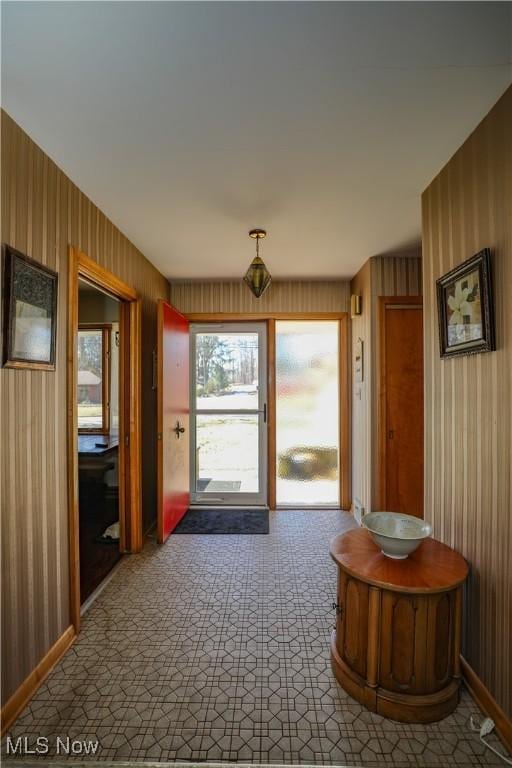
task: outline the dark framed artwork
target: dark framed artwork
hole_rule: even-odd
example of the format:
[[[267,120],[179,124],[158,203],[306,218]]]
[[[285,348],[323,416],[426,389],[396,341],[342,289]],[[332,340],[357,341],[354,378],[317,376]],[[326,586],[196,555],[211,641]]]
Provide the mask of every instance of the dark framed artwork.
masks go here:
[[[492,287],[490,249],[484,249],[437,280],[437,292],[440,338],[440,352],[442,358],[491,351],[495,349],[494,309]]]
[[[4,297],[4,334],[3,363],[5,367],[55,370],[58,274],[9,246],[5,246]]]

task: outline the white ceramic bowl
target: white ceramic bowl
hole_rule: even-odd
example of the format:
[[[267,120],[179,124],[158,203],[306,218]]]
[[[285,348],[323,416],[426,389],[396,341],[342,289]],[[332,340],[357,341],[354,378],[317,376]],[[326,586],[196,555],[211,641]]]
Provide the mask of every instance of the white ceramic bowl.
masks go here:
[[[432,528],[430,524],[419,518],[404,514],[388,512],[373,512],[363,516],[362,525],[366,527],[377,545],[386,556],[395,559],[403,559],[416,550],[423,540],[431,536]]]

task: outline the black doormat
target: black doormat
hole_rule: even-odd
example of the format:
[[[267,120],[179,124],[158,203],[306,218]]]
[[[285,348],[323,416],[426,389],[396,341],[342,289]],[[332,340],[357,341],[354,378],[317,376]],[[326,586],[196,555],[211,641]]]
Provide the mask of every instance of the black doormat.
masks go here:
[[[189,509],[173,532],[175,534],[269,534],[269,509],[255,510],[232,508],[217,508],[215,509]]]
[[[196,487],[197,491],[202,492],[224,493],[231,492],[239,492],[241,485],[241,481],[215,481],[209,478],[204,478],[196,480]]]

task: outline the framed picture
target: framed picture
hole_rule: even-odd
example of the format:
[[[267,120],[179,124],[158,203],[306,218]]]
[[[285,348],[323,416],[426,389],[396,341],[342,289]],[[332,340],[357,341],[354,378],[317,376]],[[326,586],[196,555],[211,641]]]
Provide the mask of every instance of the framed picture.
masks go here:
[[[491,275],[490,250],[484,249],[437,280],[437,294],[440,332],[440,352],[442,358],[471,354],[495,350],[494,312]]]
[[[9,246],[5,246],[4,301],[4,339],[3,364],[7,367],[47,370],[55,370],[56,323],[57,319],[57,291],[58,275],[53,271],[20,253]]]

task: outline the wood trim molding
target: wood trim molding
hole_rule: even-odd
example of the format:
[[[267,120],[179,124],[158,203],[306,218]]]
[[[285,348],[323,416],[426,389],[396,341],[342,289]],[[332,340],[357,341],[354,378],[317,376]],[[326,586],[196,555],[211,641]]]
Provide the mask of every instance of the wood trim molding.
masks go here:
[[[142,327],[142,299],[137,299],[125,305],[129,314],[130,336],[129,360],[126,365],[130,376],[129,399],[129,412],[127,416],[129,427],[129,477],[124,479],[130,494],[128,510],[130,535],[128,545],[129,551],[133,553],[141,552],[143,545],[142,514],[142,424],[141,402],[142,390],[141,341]]]
[[[126,428],[126,420],[129,409],[129,379],[120,373],[126,369],[126,363],[129,355],[130,343],[128,336],[130,330],[129,317],[126,304],[121,304],[119,315],[119,414],[118,482],[119,486],[119,547],[121,552],[128,551],[129,523],[126,512],[129,508],[129,487],[127,481],[127,466],[129,451],[127,444],[127,437],[129,441],[129,432]]]
[[[77,634],[80,627],[80,584],[79,561],[79,523],[78,500],[78,447],[77,443],[78,427],[78,417],[75,405],[75,395],[77,388],[76,338],[78,327],[78,297],[79,251],[70,246],[69,252],[68,275],[68,318],[67,341],[67,409],[68,495],[69,557],[70,601],[70,619]]]
[[[118,298],[125,301],[135,301],[138,297],[137,291],[112,273],[107,270],[91,259],[78,249],[71,246],[70,250],[78,261],[80,276],[84,279],[103,289],[108,291]]]
[[[497,733],[500,737],[509,751],[512,752],[512,721],[506,715],[487,688],[461,654],[460,658],[463,680],[471,695],[477,704],[484,713],[494,721]]]
[[[350,439],[351,433],[351,350],[350,327],[348,313],[340,319],[339,326],[339,395],[340,405],[339,422],[340,478],[340,508],[349,512],[352,506],[351,493],[351,443]]]
[[[184,313],[190,323],[213,323],[228,322],[278,320],[340,320],[348,316],[348,312],[313,312],[309,313],[303,312],[291,313],[269,312],[263,312],[259,313]]]
[[[10,727],[56,664],[73,643],[77,636],[73,626],[69,626],[49,650],[36,667],[25,679],[3,706],[1,710],[1,735],[3,736]]]
[[[413,307],[419,306],[423,307],[423,296],[417,295],[405,296],[379,296],[378,300],[377,367],[376,365],[377,379],[377,446],[378,454],[376,475],[378,484],[377,491],[377,509],[387,509],[386,468],[387,447],[385,418],[386,390],[386,334],[385,313],[387,308],[393,305],[409,305]]]
[[[140,552],[143,546],[141,490],[141,390],[141,300],[132,300],[121,303],[120,326],[120,360],[122,364],[121,370],[128,371],[128,376],[120,376],[120,412],[123,416],[119,424],[119,472],[120,508],[124,510],[124,514],[120,516],[120,551],[135,553]]]
[[[271,318],[267,320],[267,392],[268,410],[267,433],[267,450],[268,458],[267,473],[268,495],[268,505],[270,510],[275,510],[277,505],[276,486],[276,471],[277,467],[276,460],[276,381],[275,376],[276,350],[275,319]]]
[[[139,552],[142,547],[141,454],[141,302],[135,290],[71,245],[69,251],[68,286],[67,372],[68,460],[68,500],[70,599],[70,619],[77,634],[80,628],[79,518],[78,503],[78,461],[77,438],[78,433],[76,401],[77,379],[76,342],[78,329],[78,288],[79,278],[86,279],[102,290],[106,290],[121,301],[120,314],[120,415],[119,465],[120,485],[120,547],[122,551]],[[122,375],[123,368],[129,375]]]

